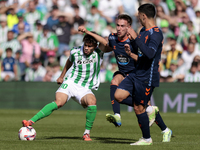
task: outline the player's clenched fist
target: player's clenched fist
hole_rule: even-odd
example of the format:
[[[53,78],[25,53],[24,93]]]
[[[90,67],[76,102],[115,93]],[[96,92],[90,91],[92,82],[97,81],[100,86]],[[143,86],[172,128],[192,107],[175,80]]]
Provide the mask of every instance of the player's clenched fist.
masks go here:
[[[126,44],[124,45],[126,53],[130,56],[131,52],[130,45],[128,44]]]
[[[63,82],[63,78],[59,77],[57,80],[57,84],[62,84]]]
[[[83,26],[79,26],[78,31],[83,32],[81,33],[86,33],[87,31],[87,29]]]
[[[127,28],[127,34],[129,38],[130,40],[131,38],[131,40],[136,38],[137,37],[137,33],[133,30],[135,29],[130,28]]]

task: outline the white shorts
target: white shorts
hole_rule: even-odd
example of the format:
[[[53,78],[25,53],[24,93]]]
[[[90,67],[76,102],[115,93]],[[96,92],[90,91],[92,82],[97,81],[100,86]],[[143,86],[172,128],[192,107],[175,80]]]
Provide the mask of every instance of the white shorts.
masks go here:
[[[10,79],[9,78],[10,81],[14,79],[15,77],[15,76],[14,72],[10,71],[2,71],[1,74],[1,78],[3,79],[7,76],[5,75],[9,75]]]
[[[90,89],[83,87],[82,86],[75,83],[71,80],[67,79],[69,80],[65,80],[55,93],[60,92],[65,94],[69,96],[68,97],[67,101],[69,101],[70,97],[71,98],[78,103],[81,104],[81,101],[82,97],[83,97],[88,94],[92,94],[94,95],[92,91]]]

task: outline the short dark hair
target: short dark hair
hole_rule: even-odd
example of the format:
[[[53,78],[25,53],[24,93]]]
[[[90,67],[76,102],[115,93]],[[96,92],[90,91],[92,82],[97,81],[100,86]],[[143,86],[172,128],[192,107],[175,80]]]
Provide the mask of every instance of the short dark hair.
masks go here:
[[[193,61],[191,65],[191,67],[197,67],[198,66],[198,62]]]
[[[73,4],[72,7],[75,9],[79,9],[79,6],[77,4]]]
[[[58,10],[58,6],[57,5],[53,5],[52,8],[52,10]]]
[[[83,38],[83,42],[86,43],[88,43],[97,44],[97,40],[92,36],[88,34],[86,34]],[[91,32],[98,35],[96,32],[92,31]]]
[[[12,52],[12,48],[8,47],[7,49],[6,47],[6,52],[10,51],[11,52]]]
[[[122,19],[127,21],[128,23],[128,24],[132,25],[132,19],[129,15],[125,14],[120,14],[119,16],[118,14],[117,20]]]
[[[149,18],[154,18],[156,13],[156,11],[154,5],[148,3],[146,4],[141,5],[138,9],[139,12],[143,13]]]
[[[9,33],[13,33],[13,34],[15,33],[11,30],[10,30],[6,33],[8,34]]]

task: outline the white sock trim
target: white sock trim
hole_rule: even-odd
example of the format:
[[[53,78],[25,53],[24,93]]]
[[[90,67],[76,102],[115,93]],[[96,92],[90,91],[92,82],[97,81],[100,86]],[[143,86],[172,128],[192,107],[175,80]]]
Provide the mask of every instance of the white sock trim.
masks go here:
[[[153,107],[152,106],[148,106],[146,109],[147,114],[148,113],[151,113],[153,111]]]
[[[151,137],[149,138],[145,139],[147,138],[142,138],[146,141],[149,142],[153,139]]]
[[[90,130],[86,129],[85,130],[85,131],[83,135],[86,134],[90,134]]]
[[[113,114],[116,115],[120,118],[121,118],[121,115],[118,113]]]
[[[168,132],[169,130],[168,126],[166,129],[161,132]]]

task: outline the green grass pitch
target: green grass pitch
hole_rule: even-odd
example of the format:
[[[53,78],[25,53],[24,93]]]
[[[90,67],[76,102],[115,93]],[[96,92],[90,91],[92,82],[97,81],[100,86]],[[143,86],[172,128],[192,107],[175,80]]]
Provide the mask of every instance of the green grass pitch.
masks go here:
[[[173,133],[173,137],[169,143],[162,143],[162,135],[160,130],[155,123],[150,129],[153,142],[153,146],[130,146],[129,144],[138,140],[141,136],[141,131],[137,123],[136,117],[133,112],[121,112],[122,118],[122,126],[117,128],[112,124],[106,121],[105,116],[106,113],[112,113],[112,111],[97,111],[97,114],[91,134],[92,141],[88,142],[82,141],[82,135],[84,131],[86,110],[78,111],[74,111],[58,110],[54,112],[49,116],[39,121],[33,126],[37,133],[36,139],[33,141],[20,141],[18,138],[18,132],[22,125],[21,122],[24,119],[29,119],[40,110],[28,110],[0,109],[0,150],[72,150],[127,150],[131,149],[142,150],[200,150],[200,114],[196,114],[190,113],[186,114],[168,113],[161,113],[162,116],[166,124],[172,129]]]

